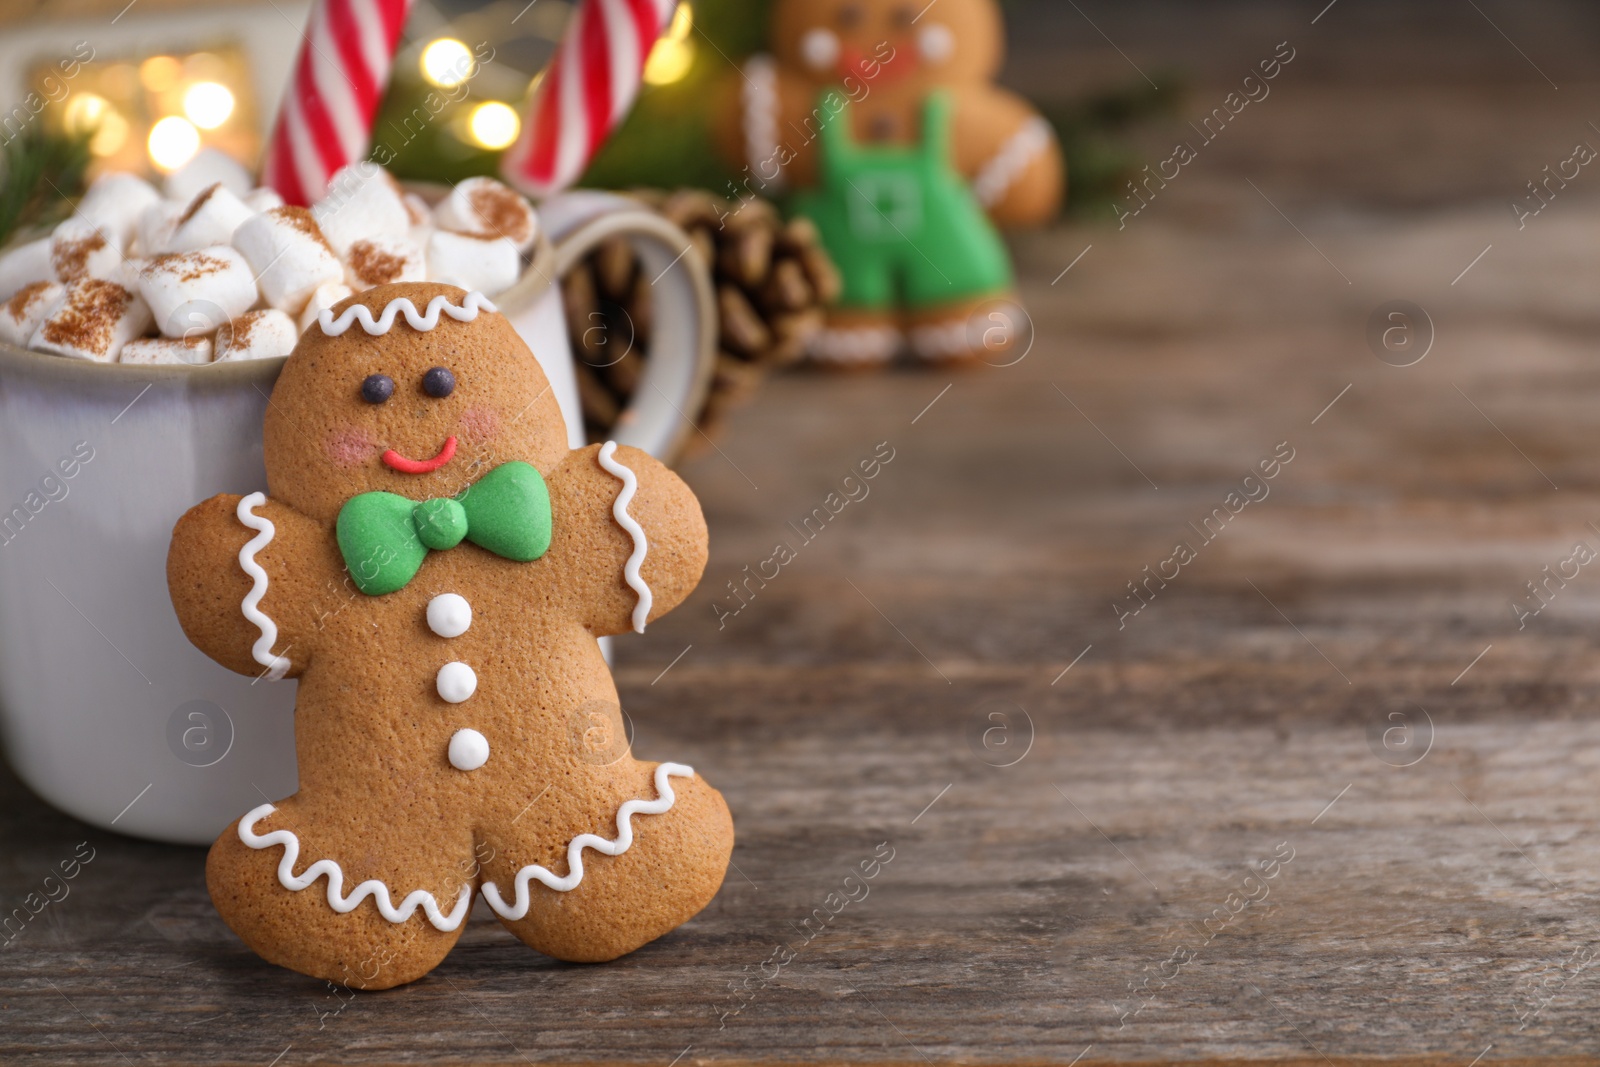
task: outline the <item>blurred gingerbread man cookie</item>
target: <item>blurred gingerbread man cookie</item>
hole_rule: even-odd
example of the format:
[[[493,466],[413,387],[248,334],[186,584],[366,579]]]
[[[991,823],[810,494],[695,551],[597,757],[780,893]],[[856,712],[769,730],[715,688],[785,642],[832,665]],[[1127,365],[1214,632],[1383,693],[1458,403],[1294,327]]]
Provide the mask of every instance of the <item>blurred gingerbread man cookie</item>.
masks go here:
[[[741,194],[792,193],[790,209],[815,223],[843,278],[843,293],[809,354],[828,365],[860,367],[884,364],[904,345],[923,360],[940,362],[991,358],[1014,322],[997,322],[989,312],[1018,318],[1009,255],[995,228],[1041,224],[1056,212],[1064,187],[1064,163],[1050,126],[1019,96],[992,84],[1002,58],[1003,31],[998,5],[991,0],[943,0],[935,6],[909,0],[777,0],[772,14],[772,53],[750,59],[724,110],[722,143],[744,169]]]
[[[481,295],[434,283],[384,284],[338,303],[302,336],[275,386],[264,425],[268,494],[212,497],[177,522],[168,562],[169,591],[186,634],[205,653],[233,671],[300,680],[294,717],[300,791],[246,813],[211,846],[206,883],[223,920],[262,958],[308,975],[374,990],[424,976],[452,949],[479,892],[502,923],[530,947],[567,961],[610,961],[664,934],[699,912],[720,888],[734,838],[724,799],[684,764],[637,762],[627,748],[615,689],[595,637],[643,627],[681,602],[697,584],[706,560],[707,530],[692,491],[647,453],[613,444],[569,451],[563,418],[538,363],[512,327]]]

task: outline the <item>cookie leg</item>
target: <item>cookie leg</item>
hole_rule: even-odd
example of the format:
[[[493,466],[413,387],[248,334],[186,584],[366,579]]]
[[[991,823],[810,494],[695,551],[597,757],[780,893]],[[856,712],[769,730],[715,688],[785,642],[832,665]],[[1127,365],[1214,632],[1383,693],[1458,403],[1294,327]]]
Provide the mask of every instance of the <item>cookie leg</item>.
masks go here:
[[[625,955],[683,924],[711,902],[722,882],[733,846],[732,818],[721,794],[696,775],[666,777],[672,796],[671,809],[655,814],[637,810],[626,818],[632,833],[620,832],[617,822],[608,818],[601,836],[613,842],[628,841],[626,849],[612,856],[595,847],[581,850],[581,877],[573,888],[561,892],[528,872],[541,848],[531,840],[519,848],[514,837],[495,835],[505,844],[484,867],[484,897],[516,937],[538,951],[571,962],[605,962]],[[578,868],[566,861],[569,849],[547,869],[539,866],[551,882],[571,882]],[[639,799],[659,802],[665,794],[647,787]],[[664,776],[657,770],[654,781],[660,783]]]
[[[1023,309],[1008,293],[952,302],[908,312],[906,331],[910,349],[923,362],[935,365],[962,366],[985,362],[995,366],[1006,366],[1019,357],[1022,345],[1030,335],[1031,326]]]
[[[830,370],[853,371],[873,369],[887,365],[901,347],[902,336],[894,314],[887,310],[873,310],[836,308],[829,311],[825,325],[814,337],[808,349],[808,356],[813,363]]]
[[[228,828],[213,845],[207,859],[207,885],[214,905],[228,926],[262,959],[307,975],[361,990],[386,989],[415,980],[437,966],[459,938],[471,905],[472,853],[470,840],[462,841],[460,864],[441,852],[437,823],[429,830],[419,827],[414,839],[426,852],[421,860],[412,850],[387,849],[397,857],[386,865],[378,856],[382,843],[369,839],[359,855],[334,856],[336,832],[318,833],[319,825],[340,825],[319,819],[292,799],[258,808]],[[404,842],[406,834],[390,824],[383,836]],[[359,825],[378,827],[382,819],[356,819]]]

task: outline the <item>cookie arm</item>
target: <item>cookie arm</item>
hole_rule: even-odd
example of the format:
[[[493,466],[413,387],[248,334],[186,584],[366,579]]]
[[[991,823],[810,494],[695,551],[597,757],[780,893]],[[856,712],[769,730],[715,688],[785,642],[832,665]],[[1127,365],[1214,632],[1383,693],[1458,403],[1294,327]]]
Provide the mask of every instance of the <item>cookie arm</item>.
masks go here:
[[[707,529],[698,501],[685,483],[658,461],[638,449],[610,444],[574,451],[548,479],[553,516],[552,544],[545,558],[561,579],[574,605],[574,614],[597,636],[635,631],[681,604],[698,583],[707,559]]]
[[[298,677],[309,663],[318,615],[314,574],[327,551],[318,526],[294,510],[254,494],[249,497],[218,495],[190,509],[175,525],[167,562],[168,592],[185,635],[210,658],[235,672],[269,678]],[[328,588],[337,588],[336,577]]]
[[[772,197],[788,190],[808,188],[817,181],[817,102],[821,87],[785,69],[769,55],[759,54],[746,60],[739,70],[714,87],[710,128],[714,146],[738,173],[738,189],[729,191],[736,199],[757,195]]]
[[[954,164],[959,172],[972,181],[975,194],[994,223],[1003,228],[1030,226],[1046,222],[1058,212],[1064,195],[1066,175],[1061,148],[1049,125],[1020,97],[1000,87],[984,85],[967,88],[956,94],[953,121]]]

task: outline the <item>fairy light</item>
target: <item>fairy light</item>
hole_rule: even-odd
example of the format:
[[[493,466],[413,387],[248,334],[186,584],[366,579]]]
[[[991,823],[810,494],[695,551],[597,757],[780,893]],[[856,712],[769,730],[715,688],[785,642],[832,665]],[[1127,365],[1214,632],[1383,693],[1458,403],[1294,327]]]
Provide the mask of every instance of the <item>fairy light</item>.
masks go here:
[[[693,15],[690,3],[686,0],[678,4],[671,21],[663,36],[667,39],[681,42],[687,40],[692,29],[693,23]]]
[[[157,55],[149,57],[142,61],[139,67],[139,77],[145,88],[153,92],[164,92],[176,85],[183,72],[181,62],[171,55]]]
[[[689,37],[693,26],[693,17],[690,3],[680,2],[667,29],[652,48],[643,73],[646,83],[657,86],[669,84],[681,80],[693,66],[695,55],[695,44]]]
[[[113,155],[125,144],[129,131],[128,121],[107,99],[96,93],[84,91],[72,95],[66,105],[63,116],[65,130],[74,135],[90,134],[89,148],[92,154],[102,157]]]
[[[182,104],[184,113],[188,120],[201,129],[215,129],[223,125],[235,111],[235,99],[233,94],[226,86],[214,81],[201,81],[190,86],[184,93]]]
[[[421,74],[428,83],[437,87],[450,88],[458,85],[471,78],[476,71],[476,63],[470,50],[464,42],[454,38],[440,38],[432,41],[423,50],[420,60]]]
[[[472,110],[468,122],[468,129],[472,140],[481,147],[494,150],[503,149],[515,142],[520,131],[520,120],[515,110],[506,104],[498,101],[490,101],[479,104]]]
[[[147,146],[150,158],[159,169],[170,172],[183,165],[198,151],[201,141],[199,132],[193,123],[179,116],[166,116],[153,126],[148,137]]]

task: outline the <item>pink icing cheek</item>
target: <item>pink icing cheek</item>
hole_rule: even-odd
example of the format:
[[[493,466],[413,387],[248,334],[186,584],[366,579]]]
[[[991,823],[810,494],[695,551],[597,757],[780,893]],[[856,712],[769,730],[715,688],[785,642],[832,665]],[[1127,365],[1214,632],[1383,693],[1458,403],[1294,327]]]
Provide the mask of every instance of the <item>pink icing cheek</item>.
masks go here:
[[[359,467],[376,456],[377,447],[363,430],[348,428],[331,433],[324,443],[324,448],[328,456],[336,465],[347,468]]]
[[[480,406],[470,408],[460,416],[457,428],[458,435],[474,444],[485,444],[493,440],[499,431],[499,416],[493,408]]]

